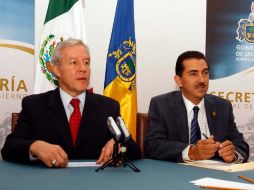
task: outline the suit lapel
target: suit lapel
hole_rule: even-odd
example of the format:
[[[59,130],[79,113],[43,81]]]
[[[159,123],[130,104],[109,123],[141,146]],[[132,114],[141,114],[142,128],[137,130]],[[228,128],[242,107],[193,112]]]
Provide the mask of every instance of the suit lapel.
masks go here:
[[[177,114],[176,119],[177,124],[175,125],[179,127],[179,137],[180,137],[182,142],[189,143],[189,135],[188,118],[185,103],[184,103],[181,92],[179,90],[179,93],[177,93],[175,98],[176,102],[176,106],[174,106],[176,110],[173,111]]]
[[[211,135],[214,135],[215,131],[216,113],[217,114],[216,106],[214,102],[206,96],[205,97],[205,106],[206,114],[208,125],[210,132]]]
[[[61,100],[60,95],[59,89],[58,87],[55,91],[54,89],[52,96],[49,97],[48,110],[48,116],[52,122],[53,122],[58,132],[62,138],[62,142],[66,144],[66,146],[70,151],[72,147],[72,142],[69,125],[68,121],[64,108],[63,104]]]
[[[97,118],[98,118],[98,113],[99,106],[96,101],[94,94],[87,92],[86,93],[86,98],[84,107],[82,115],[81,122],[77,138],[76,146],[78,147],[85,138],[91,134],[91,131],[94,130],[95,123]]]

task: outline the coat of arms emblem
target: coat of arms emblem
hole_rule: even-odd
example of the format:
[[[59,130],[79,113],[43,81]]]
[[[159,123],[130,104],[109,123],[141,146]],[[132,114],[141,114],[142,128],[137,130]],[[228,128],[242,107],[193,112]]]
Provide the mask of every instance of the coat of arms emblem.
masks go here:
[[[240,21],[238,22],[237,35],[236,39],[241,42],[245,41],[249,43],[254,43],[254,2],[252,2],[251,7],[251,13],[249,15],[248,19],[240,19]]]

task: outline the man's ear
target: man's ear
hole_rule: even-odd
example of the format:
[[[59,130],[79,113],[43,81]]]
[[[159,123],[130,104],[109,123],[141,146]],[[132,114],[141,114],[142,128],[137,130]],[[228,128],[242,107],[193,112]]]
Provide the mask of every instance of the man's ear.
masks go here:
[[[56,77],[59,78],[60,78],[60,69],[58,65],[51,65],[52,70]]]
[[[182,78],[180,76],[176,75],[175,74],[174,79],[179,88],[183,87],[182,86]]]

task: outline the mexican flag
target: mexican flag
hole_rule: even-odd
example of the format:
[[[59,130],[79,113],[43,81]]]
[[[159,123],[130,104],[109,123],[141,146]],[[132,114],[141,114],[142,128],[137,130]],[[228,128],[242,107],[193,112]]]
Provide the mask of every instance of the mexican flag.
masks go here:
[[[58,81],[51,69],[51,57],[55,47],[60,41],[67,39],[70,37],[80,39],[85,43],[87,42],[85,29],[84,10],[84,0],[50,0],[48,7],[43,30],[41,38],[39,55],[37,60],[36,67],[36,71],[34,89],[34,93],[39,93],[54,89],[55,89],[58,84]],[[91,89],[91,81],[88,88]]]

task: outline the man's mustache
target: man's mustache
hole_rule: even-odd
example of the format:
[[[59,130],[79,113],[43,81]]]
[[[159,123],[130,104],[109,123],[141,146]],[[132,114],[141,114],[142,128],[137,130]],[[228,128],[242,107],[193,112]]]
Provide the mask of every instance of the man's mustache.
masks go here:
[[[199,83],[195,85],[195,88],[199,88],[202,87],[202,88],[206,87],[206,84],[204,83]]]

